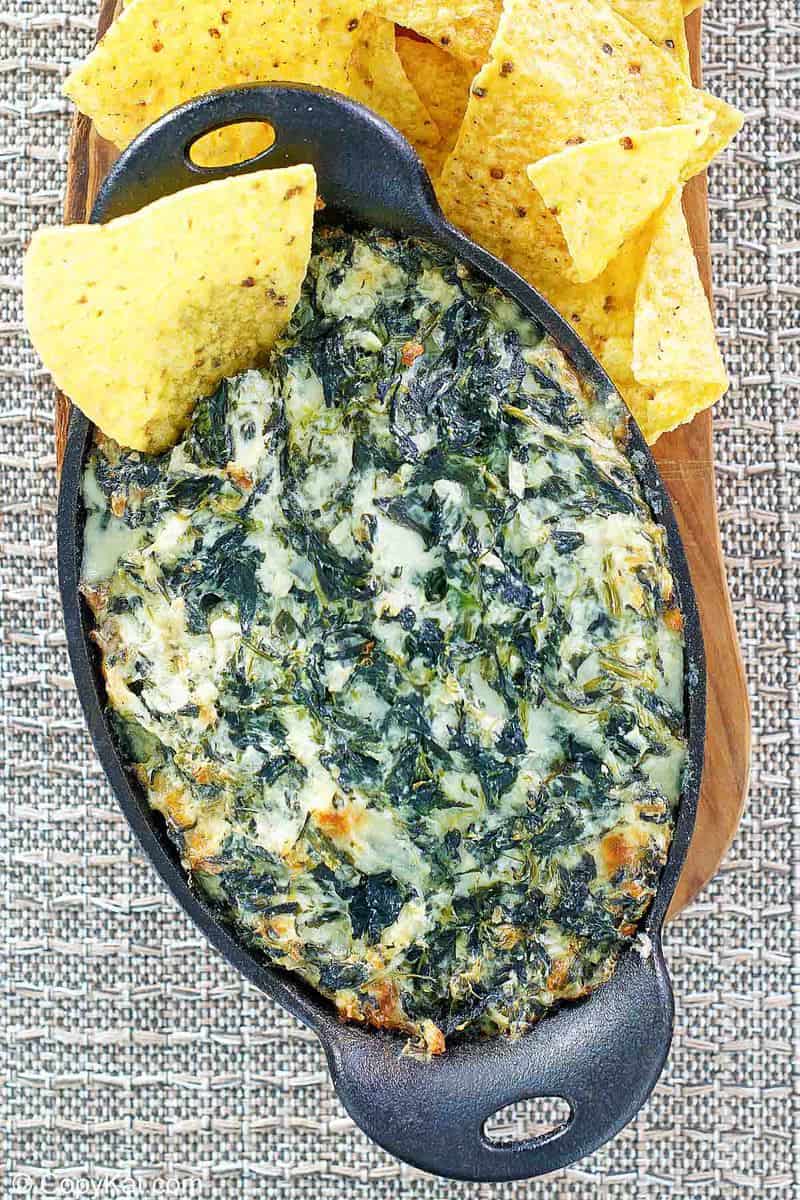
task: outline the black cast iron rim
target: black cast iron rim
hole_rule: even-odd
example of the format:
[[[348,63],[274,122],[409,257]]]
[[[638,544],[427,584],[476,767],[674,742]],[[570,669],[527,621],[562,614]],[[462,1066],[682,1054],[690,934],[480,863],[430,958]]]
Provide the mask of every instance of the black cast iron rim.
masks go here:
[[[322,1042],[339,1098],[362,1129],[388,1151],[418,1167],[452,1178],[489,1182],[527,1178],[558,1169],[593,1151],[630,1121],[647,1098],[661,1073],[672,1035],[673,997],[661,947],[661,928],[688,849],[696,813],[703,762],[705,723],[705,661],[695,596],[670,501],[647,445],[632,419],[628,452],[648,501],[667,534],[670,559],[685,630],[688,763],[672,846],[654,901],[640,928],[650,942],[625,952],[612,979],[584,999],[564,1004],[515,1043],[496,1038],[453,1045],[443,1057],[427,1062],[402,1054],[402,1037],[340,1022],[329,1003],[304,983],[244,946],[191,888],[163,823],[126,771],[104,716],[105,690],[91,636],[92,618],[78,591],[83,535],[81,473],[94,427],[73,408],[61,477],[58,513],[58,567],[67,639],[75,680],[92,739],[120,807],[161,879],[215,948],[252,983],[316,1032]],[[159,197],[214,178],[305,162],[315,165],[327,223],[377,226],[436,242],[513,297],[556,341],[581,375],[602,392],[614,389],[604,371],[562,317],[519,276],[450,226],[438,208],[429,179],[411,146],[389,125],[354,101],[321,89],[274,83],[227,89],[198,98],[170,112],[144,132],[115,163],[98,196],[90,219],[98,223],[134,210]],[[201,135],[234,122],[268,120],[276,132],[275,144],[255,158],[228,168],[199,168],[190,160],[189,149]],[[487,1118],[510,1103],[545,1096],[561,1096],[571,1107],[567,1123],[542,1136],[507,1145],[488,1140],[482,1128]]]

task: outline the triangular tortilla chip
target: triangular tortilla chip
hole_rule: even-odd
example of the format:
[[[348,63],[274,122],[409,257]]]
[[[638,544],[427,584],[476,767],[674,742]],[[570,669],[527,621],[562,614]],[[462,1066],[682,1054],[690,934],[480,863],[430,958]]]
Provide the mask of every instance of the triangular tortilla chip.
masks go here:
[[[41,228],[32,239],[24,264],[25,314],[33,343],[58,386],[109,436],[134,449],[159,452],[176,442],[197,399],[212,392],[222,378],[255,364],[286,325],[299,296],[310,253],[316,187],[313,167],[305,165],[213,181],[163,198],[137,212],[103,224]]]
[[[488,62],[473,82],[469,104],[456,146],[445,165],[436,190],[447,216],[540,289],[595,352],[632,408],[652,398],[652,389],[636,381],[632,371],[634,297],[652,235],[652,219],[635,232],[601,274],[585,284],[575,281],[571,259],[558,222],[529,184],[525,170],[529,164],[578,142],[625,134],[627,129],[686,124],[702,132],[708,121],[707,95],[692,88],[670,57],[613,12],[602,0],[507,0]]]
[[[92,119],[101,135],[123,148],[143,129],[174,106],[216,88],[253,81],[282,80],[315,84],[346,92],[348,86],[347,65],[366,0],[224,0],[196,0],[178,4],[171,0],[131,0],[89,57],[67,79],[64,92]],[[223,130],[218,137],[218,161],[233,161]],[[213,141],[205,150],[204,163],[212,166]]]
[[[743,114],[724,101],[705,91],[697,91],[703,105],[706,124],[704,141],[695,148],[684,166],[682,177],[684,181],[706,168],[712,160],[722,152],[741,128],[744,120]]]
[[[372,109],[387,120],[415,145],[430,147],[438,145],[441,139],[438,127],[408,77],[395,45],[395,26],[392,22],[368,13],[361,20],[350,65],[351,80],[348,91],[351,96]]]
[[[462,0],[444,5],[424,0],[377,0],[374,9],[403,27],[421,35],[476,70],[485,62],[497,27],[502,9],[502,0]],[[685,75],[689,78],[689,61],[682,0],[609,0],[615,11],[670,54]]]
[[[706,385],[684,381],[665,385],[654,390],[638,389],[644,398],[625,396],[626,400],[647,442],[652,445],[662,435],[690,421],[700,412],[710,407],[720,399],[726,390],[726,384],[710,384]]]
[[[579,282],[587,282],[602,272],[624,243],[662,204],[669,190],[675,186],[684,163],[699,139],[691,124],[649,129],[584,143],[545,157],[527,167],[528,178],[560,225],[573,262],[575,277]]]
[[[403,27],[414,31],[447,51],[473,70],[477,70],[486,59],[499,20],[503,0],[456,0],[443,4],[435,0],[376,0],[370,7],[376,12]]]
[[[407,76],[425,107],[430,113],[440,132],[441,140],[435,148],[427,147],[422,143],[413,142],[433,179],[438,176],[445,159],[455,144],[466,109],[473,72],[457,59],[430,42],[406,36],[397,36],[396,47]]]
[[[685,30],[682,0],[611,0],[614,10],[672,56],[684,75],[689,79],[690,73],[688,47]]]
[[[727,378],[716,340],[712,316],[699,274],[681,203],[681,189],[675,189],[656,222],[652,242],[645,259],[635,298],[633,354],[632,367],[634,376],[640,383],[655,387],[681,381],[725,386]]]
[[[529,186],[525,170],[529,164],[578,143],[626,133],[629,129],[686,124],[700,130],[707,120],[701,94],[691,87],[667,54],[618,17],[602,0],[507,0],[488,61],[473,81],[469,103],[457,144],[444,167],[437,191],[447,215],[478,241],[512,264],[541,288],[551,276],[571,274],[571,261],[558,224]]]

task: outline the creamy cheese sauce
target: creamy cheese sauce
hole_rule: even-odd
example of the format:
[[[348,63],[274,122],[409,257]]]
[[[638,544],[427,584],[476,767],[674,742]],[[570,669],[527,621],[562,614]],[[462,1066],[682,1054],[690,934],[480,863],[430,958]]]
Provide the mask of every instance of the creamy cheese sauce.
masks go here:
[[[121,744],[151,803],[165,815],[188,871],[247,942],[330,997],[344,1016],[406,1031],[436,1052],[456,1033],[519,1033],[556,1002],[581,995],[606,980],[651,901],[670,843],[684,765],[683,640],[662,527],[653,520],[624,452],[625,420],[620,400],[589,392],[551,341],[511,301],[432,247],[388,236],[321,231],[290,330],[263,367],[227,381],[197,407],[183,441],[165,456],[149,457],[100,440],[86,464],[84,592],[95,613],[111,717]]]

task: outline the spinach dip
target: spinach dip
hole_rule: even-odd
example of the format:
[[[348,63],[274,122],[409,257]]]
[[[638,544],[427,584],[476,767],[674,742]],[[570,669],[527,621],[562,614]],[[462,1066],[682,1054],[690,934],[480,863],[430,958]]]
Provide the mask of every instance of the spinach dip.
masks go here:
[[[319,230],[303,294],[287,332],[264,367],[230,379],[198,405],[184,437],[171,452],[151,457],[98,438],[84,472],[86,523],[82,589],[94,613],[113,728],[150,804],[163,814],[191,878],[245,942],[329,997],[343,1017],[401,1031],[436,1054],[454,1034],[520,1033],[555,1003],[585,994],[608,978],[652,899],[671,839],[685,760],[683,640],[663,529],[654,519],[625,454],[626,414],[617,395],[593,395],[545,333],[508,299],[433,246],[388,235]]]

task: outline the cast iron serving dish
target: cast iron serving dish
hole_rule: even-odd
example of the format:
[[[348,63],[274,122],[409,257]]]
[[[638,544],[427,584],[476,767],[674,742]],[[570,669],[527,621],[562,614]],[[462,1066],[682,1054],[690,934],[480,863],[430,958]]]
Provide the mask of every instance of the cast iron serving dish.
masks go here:
[[[93,620],[79,593],[84,515],[81,497],[81,471],[93,435],[90,422],[73,409],[61,479],[58,518],[59,573],[69,650],[78,689],[94,743],[122,810],[166,885],[214,946],[253,983],[315,1031],[324,1046],[336,1091],[356,1123],[383,1148],[418,1167],[446,1176],[477,1181],[513,1180],[553,1171],[593,1151],[630,1121],[651,1091],[661,1071],[672,1035],[673,997],[661,947],[661,926],[687,852],[695,817],[703,759],[706,667],[692,583],[667,493],[643,438],[631,422],[629,454],[656,517],[665,527],[686,637],[686,706],[690,758],[673,843],[654,901],[641,927],[651,944],[625,952],[612,979],[582,1000],[563,1005],[517,1041],[491,1039],[451,1045],[444,1056],[426,1062],[402,1053],[402,1037],[341,1022],[328,1002],[301,981],[245,948],[190,886],[162,820],[127,773],[106,721],[104,683],[90,633]],[[356,103],[327,91],[279,83],[229,89],[204,96],[172,111],[144,132],[115,163],[99,194],[90,219],[98,223],[133,211],[161,196],[224,175],[311,161],[316,169],[327,223],[382,227],[439,244],[514,298],[555,340],[581,374],[602,391],[613,387],[601,367],[563,319],[521,277],[449,226],[438,208],[430,181],[412,148],[392,127]],[[205,169],[192,164],[188,151],[199,137],[226,124],[267,119],[277,134],[273,146],[256,158],[232,167]],[[563,1097],[571,1111],[565,1123],[540,1137],[510,1144],[489,1140],[483,1129],[488,1117],[516,1101],[545,1096]]]

